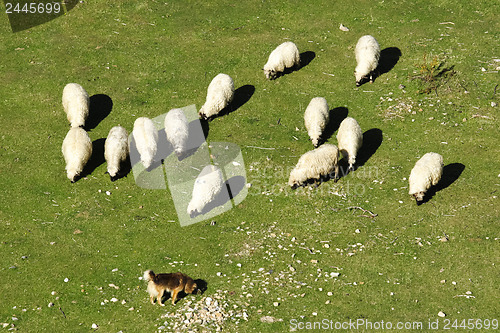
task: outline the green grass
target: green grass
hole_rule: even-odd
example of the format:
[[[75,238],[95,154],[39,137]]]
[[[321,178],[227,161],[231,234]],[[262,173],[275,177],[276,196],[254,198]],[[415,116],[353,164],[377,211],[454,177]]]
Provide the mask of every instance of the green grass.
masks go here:
[[[207,2],[189,1],[120,1],[106,2],[84,1],[65,15],[45,24],[13,34],[5,14],[0,21],[0,134],[0,202],[0,271],[2,276],[0,322],[12,324],[21,332],[71,332],[88,331],[95,322],[101,332],[153,332],[165,321],[161,316],[172,311],[169,302],[165,308],[149,305],[144,281],[138,279],[146,268],[161,272],[178,270],[209,283],[205,296],[225,292],[229,305],[248,309],[248,321],[227,320],[224,329],[229,332],[273,332],[290,330],[290,320],[309,321],[328,319],[338,323],[363,318],[369,321],[420,321],[427,325],[442,310],[450,320],[499,318],[498,300],[500,149],[498,110],[499,92],[493,92],[499,81],[498,2],[428,1],[285,2],[220,0]],[[64,84],[77,81],[91,94],[106,94],[113,100],[112,112],[89,133],[92,140],[105,138],[111,127],[120,124],[130,130],[138,116],[155,117],[175,107],[203,104],[209,81],[221,71],[233,77],[236,87],[253,84],[256,93],[241,108],[210,123],[209,142],[233,142],[241,147],[250,188],[247,198],[235,208],[214,218],[215,226],[208,221],[180,228],[169,190],[146,190],[135,185],[133,174],[111,184],[104,163],[73,185],[67,180],[60,146],[69,127],[60,101]],[[382,132],[381,144],[363,166],[337,183],[325,182],[317,188],[300,188],[294,191],[287,186],[288,174],[300,155],[312,148],[303,124],[303,112],[312,97],[325,96],[331,108],[345,107],[365,131],[376,128]],[[460,163],[466,166],[458,178],[420,207],[408,196],[407,179],[416,160],[429,150],[441,153],[446,164]],[[363,34],[374,34],[382,48],[395,47],[403,53],[394,67],[371,84],[354,87],[354,45]],[[304,68],[274,81],[266,81],[261,69],[273,47],[290,38],[302,52],[313,51],[316,57]],[[443,57],[456,74],[430,94],[420,94],[421,84],[413,79],[425,54]],[[379,214],[374,218],[361,217],[362,211],[347,209],[355,205]],[[283,320],[270,324],[259,321],[265,314]],[[189,299],[195,301],[203,296],[188,296],[175,306],[182,308]],[[114,297],[127,303],[101,303]],[[338,29],[340,23],[350,28],[348,33]],[[340,272],[338,277],[325,277],[325,273]],[[247,146],[274,148],[266,151]],[[474,298],[462,297],[468,290]],[[336,144],[335,134],[327,141]],[[446,233],[448,242],[439,241]]]

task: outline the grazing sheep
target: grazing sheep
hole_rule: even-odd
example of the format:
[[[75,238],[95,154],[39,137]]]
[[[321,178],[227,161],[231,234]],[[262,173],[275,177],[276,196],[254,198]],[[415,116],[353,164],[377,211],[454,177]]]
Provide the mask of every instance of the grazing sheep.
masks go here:
[[[325,98],[321,97],[314,97],[310,102],[307,108],[306,108],[304,116],[305,126],[308,132],[308,134],[314,146],[314,147],[318,147],[320,138],[329,120],[329,110],[327,102]]]
[[[294,169],[291,171],[288,184],[294,189],[304,184],[308,179],[320,180],[323,178],[331,177],[333,172],[333,177],[336,182],[339,170],[338,163],[338,159],[339,151],[336,145],[329,144],[325,144],[317,148],[302,155]]]
[[[62,151],[66,164],[67,177],[74,183],[86,164],[89,160],[92,154],[92,142],[86,131],[79,127],[74,127],[69,130],[62,144]]]
[[[165,131],[167,139],[172,145],[174,149],[175,153],[179,158],[182,154],[186,152],[189,133],[189,126],[188,121],[184,113],[181,109],[172,109],[166,115],[164,123]]]
[[[374,82],[373,81],[373,77],[375,69],[377,68],[380,56],[380,47],[377,41],[373,36],[369,35],[365,35],[360,38],[357,44],[355,49],[355,53],[357,64],[355,71],[356,86],[360,86],[363,80],[369,77],[370,83]]]
[[[67,118],[71,125],[71,127],[79,127],[84,126],[87,117],[89,113],[89,97],[87,93],[83,87],[78,84],[74,83],[69,83],[64,87],[63,91],[62,102],[64,110],[67,115]]]
[[[233,79],[229,75],[220,73],[211,82],[208,87],[207,91],[207,95],[205,104],[200,108],[199,113],[200,117],[204,119],[208,119],[212,117],[217,115],[220,111],[227,107],[232,100],[234,96],[234,86]]]
[[[417,202],[422,201],[427,190],[438,183],[442,176],[443,168],[443,157],[439,154],[431,152],[425,154],[422,158],[417,161],[409,177],[409,194],[415,198]]]
[[[126,160],[129,154],[128,131],[127,133],[126,129],[120,126],[114,126],[110,131],[106,139],[105,144],[105,149],[104,153],[105,159],[107,163],[107,171],[110,176],[111,181],[114,181],[118,178],[121,164]]]
[[[195,181],[192,193],[192,198],[187,207],[187,212],[190,216],[192,218],[197,215],[201,214],[206,205],[213,201],[220,193],[224,186],[223,176],[221,171],[218,167],[211,165],[207,165],[201,172]]]
[[[157,131],[154,124],[152,120],[146,117],[141,117],[136,119],[132,133],[134,138],[137,150],[140,155],[142,163],[147,170],[150,167],[153,161],[155,155],[157,151],[158,135]]]
[[[274,79],[287,68],[291,68],[300,69],[300,56],[299,51],[296,45],[292,42],[288,41],[283,43],[273,50],[270,55],[266,64],[265,64],[263,69],[267,79]]]
[[[348,170],[350,171],[355,170],[353,166],[355,163],[357,154],[363,143],[363,134],[361,129],[357,121],[350,117],[346,117],[341,123],[337,135],[338,147],[344,158],[347,158],[349,166]]]

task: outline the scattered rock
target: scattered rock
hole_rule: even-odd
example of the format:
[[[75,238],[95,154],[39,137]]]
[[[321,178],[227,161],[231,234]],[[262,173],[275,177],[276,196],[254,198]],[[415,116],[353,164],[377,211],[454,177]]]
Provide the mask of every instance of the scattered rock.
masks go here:
[[[264,316],[260,318],[260,321],[264,323],[268,323],[279,322],[283,321],[283,319],[278,319],[274,317],[270,316]]]
[[[339,28],[341,31],[345,31],[346,32],[351,30],[349,28],[345,26],[341,23],[339,27]]]

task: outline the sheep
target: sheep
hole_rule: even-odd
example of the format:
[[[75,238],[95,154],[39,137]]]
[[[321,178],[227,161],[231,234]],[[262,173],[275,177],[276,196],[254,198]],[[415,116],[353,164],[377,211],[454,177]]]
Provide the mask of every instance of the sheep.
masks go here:
[[[373,36],[369,35],[365,35],[360,38],[357,44],[355,49],[355,53],[357,65],[354,73],[356,81],[356,86],[360,86],[365,78],[369,78],[371,84],[372,83],[375,69],[377,68],[380,56],[380,47],[377,41]]]
[[[227,107],[232,100],[234,96],[234,84],[233,80],[230,76],[226,74],[221,73],[214,77],[214,78],[209,85],[207,91],[206,101],[204,105],[200,108],[199,113],[200,117],[206,120],[215,116],[222,110]]]
[[[302,155],[294,169],[291,171],[288,183],[293,189],[305,184],[307,180],[313,179],[316,180],[320,180],[323,178],[331,177],[333,172],[334,181],[337,180],[339,170],[338,163],[339,150],[338,150],[337,146],[330,144],[324,144],[319,147]]]
[[[354,165],[356,161],[357,154],[363,143],[363,134],[361,128],[356,120],[350,117],[346,117],[341,123],[338,130],[337,135],[338,146],[341,153],[343,157],[347,159],[349,164],[348,171],[354,170]]]
[[[202,213],[205,207],[215,199],[221,192],[224,186],[223,176],[221,171],[217,166],[209,165],[204,167],[196,179],[193,187],[192,198],[187,207],[187,212],[190,216],[192,218]]]
[[[64,110],[67,115],[67,118],[71,125],[71,127],[83,127],[87,118],[89,114],[89,107],[90,103],[88,94],[82,86],[76,83],[69,83],[64,87],[63,91],[62,102]]]
[[[299,51],[296,45],[292,42],[288,41],[281,44],[275,49],[271,53],[266,64],[265,64],[263,69],[267,79],[273,80],[277,78],[279,74],[283,72],[287,68],[300,69],[300,56]]]
[[[327,102],[325,98],[321,97],[314,97],[310,102],[308,106],[305,111],[304,118],[305,126],[308,132],[308,134],[314,146],[314,147],[318,147],[320,138],[329,120],[329,110]]]
[[[128,131],[127,133],[126,129],[120,126],[115,126],[110,130],[105,142],[104,150],[104,154],[107,165],[107,173],[109,174],[111,181],[115,181],[119,177],[119,173],[120,169],[122,163],[126,161],[129,154]]]
[[[158,134],[154,124],[152,120],[146,117],[138,117],[134,123],[133,132],[132,132],[135,142],[137,150],[140,155],[141,161],[145,168],[148,169],[151,165],[153,161],[155,155],[157,151],[158,138]]]
[[[62,148],[62,153],[66,163],[67,178],[73,183],[74,183],[91,157],[92,153],[92,142],[89,136],[85,130],[79,127],[73,127],[68,132],[63,141]]]
[[[188,121],[184,113],[181,109],[171,109],[167,114],[164,121],[164,127],[167,139],[171,143],[178,158],[179,158],[186,152],[189,133],[189,126]]]
[[[430,187],[436,185],[441,179],[443,171],[443,157],[437,153],[431,152],[425,154],[422,158],[417,161],[409,176],[409,194],[415,198],[417,203],[423,200],[426,192]]]

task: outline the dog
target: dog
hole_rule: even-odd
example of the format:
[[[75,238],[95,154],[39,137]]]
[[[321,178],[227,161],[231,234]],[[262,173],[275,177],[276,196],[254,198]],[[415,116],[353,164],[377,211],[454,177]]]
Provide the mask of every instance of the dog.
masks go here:
[[[165,290],[171,294],[172,302],[174,306],[179,292],[183,291],[187,294],[193,294],[197,293],[197,285],[193,279],[186,275],[180,272],[174,273],[168,273],[156,274],[151,270],[144,271],[144,280],[148,281],[148,285],[147,290],[150,296],[151,303],[154,304],[156,299],[161,306],[166,306],[162,301]]]

